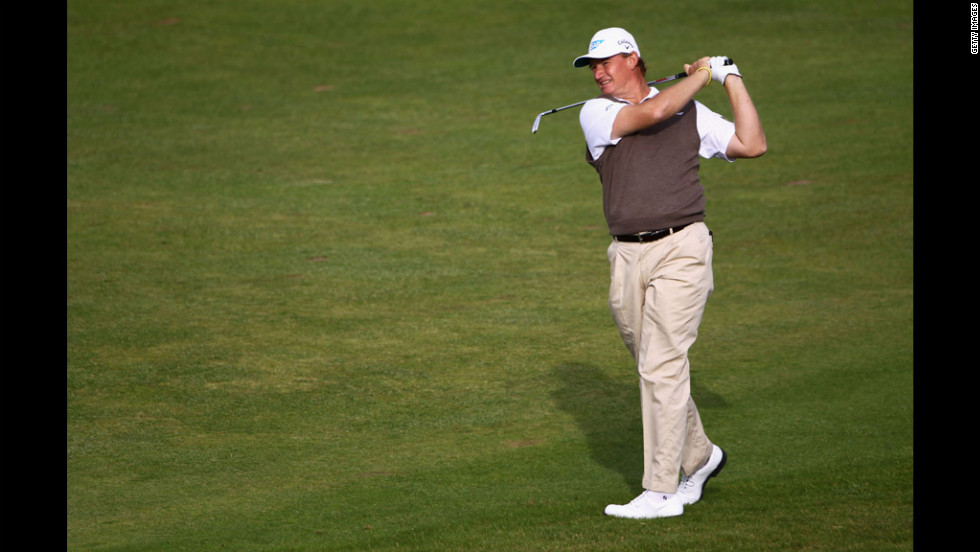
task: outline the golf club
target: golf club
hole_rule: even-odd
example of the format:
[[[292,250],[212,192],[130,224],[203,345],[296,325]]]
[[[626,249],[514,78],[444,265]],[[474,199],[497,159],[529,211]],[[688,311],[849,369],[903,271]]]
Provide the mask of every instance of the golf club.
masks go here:
[[[565,110],[585,104],[588,100],[587,100],[561,107],[555,108],[538,114],[534,121],[532,128],[532,134],[537,132],[542,116],[547,115]],[[648,86],[651,86],[683,78],[688,76],[685,72],[681,72],[674,75],[671,75],[658,80],[647,82]],[[733,65],[731,58],[727,58],[724,65]]]

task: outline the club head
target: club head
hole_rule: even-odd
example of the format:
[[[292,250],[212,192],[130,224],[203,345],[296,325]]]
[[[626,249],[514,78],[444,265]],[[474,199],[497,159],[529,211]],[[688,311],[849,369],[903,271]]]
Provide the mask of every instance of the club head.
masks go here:
[[[532,128],[532,134],[534,134],[537,132],[540,122],[541,119],[544,112],[542,113],[537,115],[537,116],[534,121]]]

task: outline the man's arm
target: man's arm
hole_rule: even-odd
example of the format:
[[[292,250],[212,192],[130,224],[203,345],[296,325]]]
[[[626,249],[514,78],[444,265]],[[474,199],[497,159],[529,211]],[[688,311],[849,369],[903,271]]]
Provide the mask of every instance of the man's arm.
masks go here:
[[[709,63],[710,57],[704,57],[689,65],[685,64],[685,71],[690,77],[662,91],[649,100],[623,107],[618,113],[612,128],[611,138],[615,140],[634,133],[670,118],[683,108],[702,89],[709,84],[712,78]],[[702,68],[707,69],[699,72]]]
[[[723,76],[725,89],[729,97],[733,111],[735,133],[726,150],[726,156],[730,159],[759,157],[766,153],[767,147],[766,139],[758,113],[740,75],[734,74]]]

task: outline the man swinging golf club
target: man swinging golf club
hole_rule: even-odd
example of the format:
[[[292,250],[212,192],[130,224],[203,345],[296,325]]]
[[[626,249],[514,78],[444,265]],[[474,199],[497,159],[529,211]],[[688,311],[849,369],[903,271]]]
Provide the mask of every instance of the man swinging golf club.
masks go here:
[[[684,507],[700,500],[705,483],[725,466],[727,454],[708,439],[690,392],[689,349],[695,341],[707,298],[713,292],[712,236],[705,223],[705,192],[698,175],[699,158],[737,159],[759,157],[767,151],[766,141],[759,117],[737,67],[727,57],[705,57],[683,66],[687,76],[660,92],[645,81],[645,64],[633,35],[621,28],[606,28],[593,35],[587,54],[574,59],[573,67],[589,67],[602,95],[584,103],[579,120],[586,139],[586,160],[597,170],[603,190],[603,210],[613,239],[608,249],[611,279],[609,299],[611,313],[624,342],[635,359],[639,375],[644,457],[642,493],[627,504],[606,506],[605,513],[614,517],[645,519],[683,515]],[[725,89],[733,111],[733,123],[723,118],[693,98],[713,80]]]

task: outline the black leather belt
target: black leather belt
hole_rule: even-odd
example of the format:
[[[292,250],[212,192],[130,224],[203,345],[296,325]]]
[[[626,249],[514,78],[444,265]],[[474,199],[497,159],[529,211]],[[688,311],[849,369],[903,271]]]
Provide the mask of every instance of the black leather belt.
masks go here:
[[[615,235],[613,236],[616,241],[638,243],[647,243],[659,240],[665,237],[677,232],[691,224],[691,223],[682,225],[653,231],[642,232],[637,234]]]

